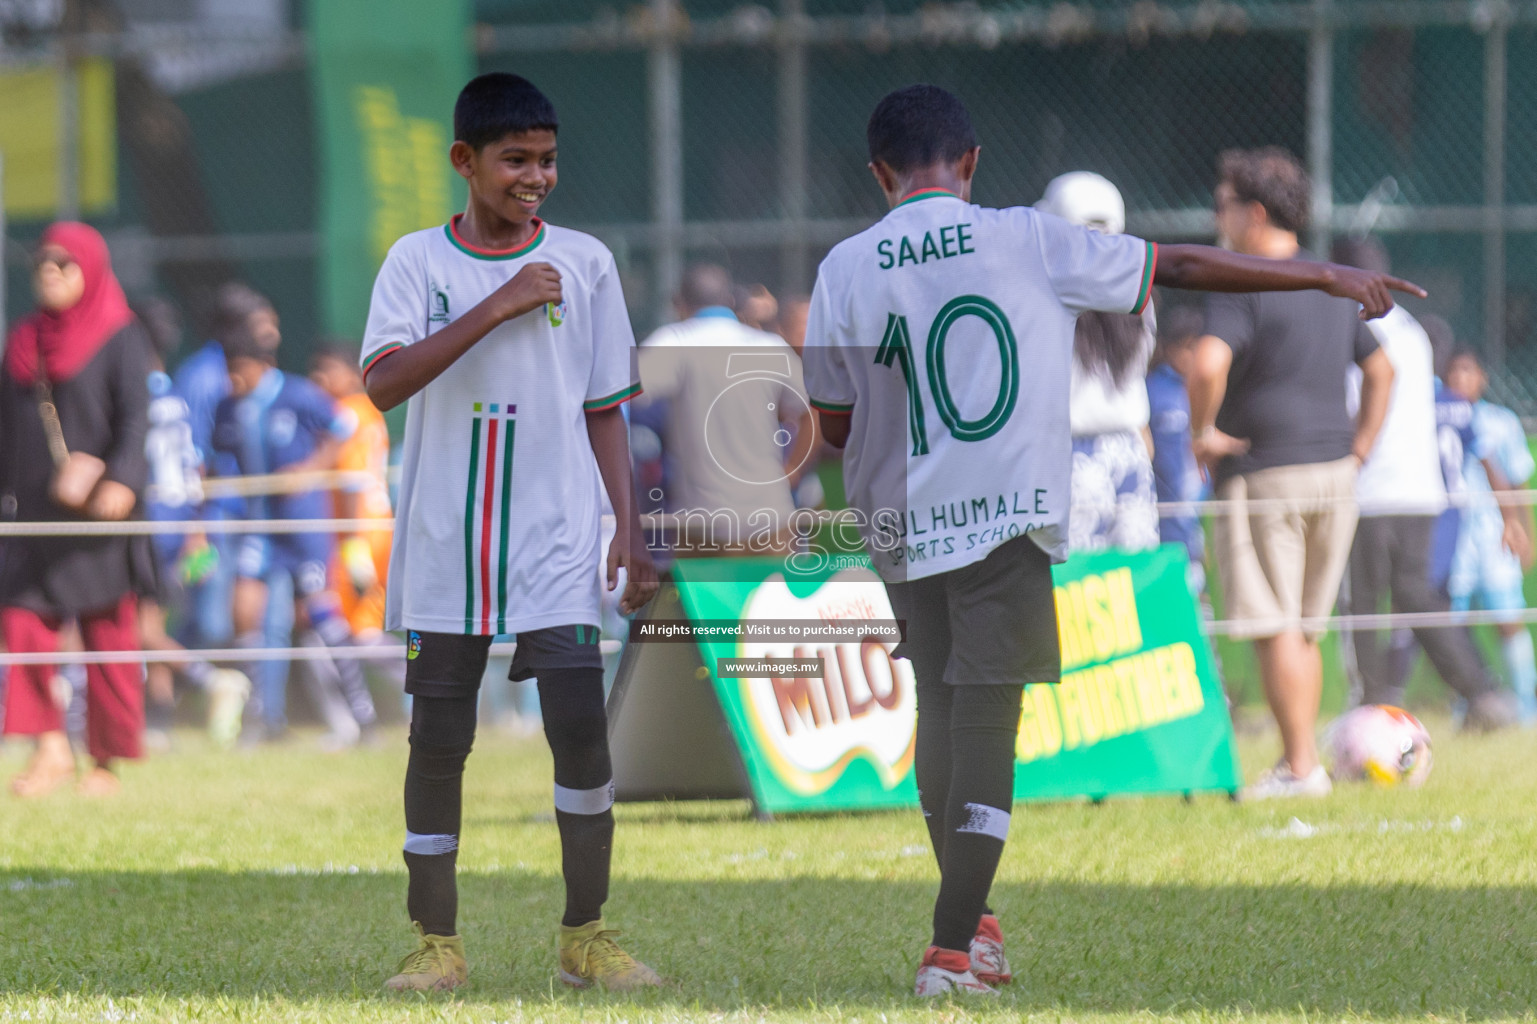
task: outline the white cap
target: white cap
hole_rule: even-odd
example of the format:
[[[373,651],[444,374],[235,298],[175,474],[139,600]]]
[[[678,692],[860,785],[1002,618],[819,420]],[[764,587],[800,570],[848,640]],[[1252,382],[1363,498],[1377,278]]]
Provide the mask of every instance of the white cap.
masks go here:
[[[1043,197],[1035,204],[1036,208],[1074,223],[1111,235],[1123,233],[1125,226],[1125,204],[1120,192],[1112,182],[1097,173],[1086,171],[1074,171],[1057,176],[1047,186]]]

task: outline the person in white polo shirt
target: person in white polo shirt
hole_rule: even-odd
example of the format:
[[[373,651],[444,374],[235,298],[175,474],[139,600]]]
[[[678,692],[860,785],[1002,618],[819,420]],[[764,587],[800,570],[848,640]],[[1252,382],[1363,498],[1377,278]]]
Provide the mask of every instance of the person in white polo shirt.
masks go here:
[[[1375,442],[1357,477],[1356,491],[1360,512],[1341,605],[1350,614],[1375,614],[1386,606],[1396,613],[1444,612],[1450,609],[1450,599],[1431,584],[1429,562],[1433,525],[1448,503],[1438,455],[1432,346],[1427,333],[1407,310],[1397,307],[1368,325],[1392,365],[1394,373],[1387,413]],[[1430,627],[1412,631],[1443,680],[1470,703],[1469,720],[1486,729],[1509,723],[1513,719],[1467,629]],[[1387,631],[1344,631],[1346,658],[1352,663],[1362,703],[1403,704],[1403,686],[1392,670]],[[1387,253],[1374,238],[1343,238],[1332,249],[1333,262],[1387,274]],[[1353,366],[1347,378],[1347,402],[1354,417],[1360,405],[1361,372]]]
[[[639,365],[647,390],[636,406],[667,402],[664,445],[671,462],[665,505],[678,516],[670,551],[679,556],[788,553],[792,546],[793,489],[808,467],[816,433],[803,381],[800,356],[780,336],[742,324],[734,313],[734,288],[730,272],[716,264],[702,263],[686,268],[675,303],[681,321],[659,328],[640,346]]]

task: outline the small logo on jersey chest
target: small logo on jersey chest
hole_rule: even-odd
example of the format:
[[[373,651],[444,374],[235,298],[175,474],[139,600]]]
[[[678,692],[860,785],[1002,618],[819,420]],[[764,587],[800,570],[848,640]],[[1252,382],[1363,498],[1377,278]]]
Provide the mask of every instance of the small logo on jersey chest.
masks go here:
[[[447,324],[450,320],[449,301],[446,291],[433,282],[430,286],[430,302],[429,323]]]
[[[290,409],[279,409],[272,414],[269,423],[269,437],[272,443],[279,446],[290,444],[293,440],[297,431],[297,415]]]
[[[557,303],[546,303],[546,310],[549,322],[552,327],[560,327],[568,316],[568,306],[566,300]]]

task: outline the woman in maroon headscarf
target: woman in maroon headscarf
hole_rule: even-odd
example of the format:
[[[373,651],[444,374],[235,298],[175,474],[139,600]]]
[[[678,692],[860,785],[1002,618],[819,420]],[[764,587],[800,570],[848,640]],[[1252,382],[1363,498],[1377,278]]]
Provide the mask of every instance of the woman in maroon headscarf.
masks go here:
[[[0,372],[0,517],[21,521],[123,520],[135,512],[146,481],[148,339],[130,311],[100,233],[81,223],[58,223],[45,231],[36,257],[34,283],[39,308],[11,330]],[[6,538],[0,568],[0,633],[11,653],[57,651],[60,626],[76,619],[89,650],[133,650],[137,647],[134,595],[155,572],[143,538],[75,536]],[[115,760],[138,757],[143,718],[141,667],[137,664],[89,665],[87,697],[88,747],[95,766],[79,781],[82,793],[104,794],[116,791]],[[4,733],[37,737],[37,749],[25,771],[11,782],[17,796],[39,796],[73,778],[75,766],[60,707],[51,692],[52,666],[12,666],[6,696]]]

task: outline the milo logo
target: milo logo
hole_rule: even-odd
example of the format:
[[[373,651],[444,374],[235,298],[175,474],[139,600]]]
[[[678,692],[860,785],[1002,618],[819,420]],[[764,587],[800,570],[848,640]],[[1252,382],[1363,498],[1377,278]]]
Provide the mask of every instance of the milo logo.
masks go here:
[[[792,640],[774,641],[747,640],[739,645],[740,657],[821,659],[825,667],[822,677],[744,678],[739,681],[750,726],[759,738],[768,762],[781,782],[798,793],[813,794],[827,790],[856,756],[869,762],[885,787],[895,786],[906,774],[914,758],[916,690],[911,663],[891,656],[895,643],[868,637],[859,642],[798,644]],[[869,569],[839,571],[810,596],[797,597],[780,574],[763,581],[748,598],[740,615],[742,621],[806,619],[825,622],[895,619],[883,584]]]

